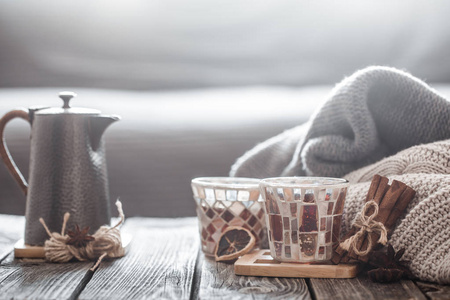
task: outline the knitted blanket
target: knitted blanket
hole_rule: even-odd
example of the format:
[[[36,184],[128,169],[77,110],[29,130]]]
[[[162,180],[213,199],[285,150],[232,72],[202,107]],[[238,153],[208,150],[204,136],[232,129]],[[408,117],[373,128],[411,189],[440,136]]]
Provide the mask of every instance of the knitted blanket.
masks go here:
[[[450,103],[425,83],[406,73],[395,69],[383,67],[370,67],[356,73],[345,79],[334,88],[326,101],[306,124],[296,127],[258,145],[238,160],[231,170],[231,175],[244,177],[255,176],[262,178],[276,176],[304,175],[340,177],[356,169],[377,161],[382,158],[412,146],[450,138]]]
[[[404,259],[411,261],[411,270],[419,279],[450,284],[450,103],[422,81],[402,71],[384,67],[371,67],[360,71],[345,79],[333,89],[329,97],[307,123],[287,131],[258,145],[238,159],[231,169],[230,176],[253,177],[260,178],[278,176],[326,176],[347,178],[352,184],[349,189],[344,212],[342,234],[346,232],[362,207],[373,175],[378,174],[402,181],[417,191],[416,196],[408,207],[404,217],[400,218],[390,240],[395,249],[406,248]]]
[[[344,176],[352,183],[348,191],[344,211],[342,232],[347,232],[356,216],[361,210],[373,175],[377,174],[401,181],[413,188],[416,192],[416,196],[408,206],[405,215],[400,218],[389,240],[396,250],[405,248],[403,259],[410,261],[410,269],[415,276],[423,280],[437,282],[441,284],[450,284],[450,139],[438,142],[414,146],[366,167],[359,169]]]

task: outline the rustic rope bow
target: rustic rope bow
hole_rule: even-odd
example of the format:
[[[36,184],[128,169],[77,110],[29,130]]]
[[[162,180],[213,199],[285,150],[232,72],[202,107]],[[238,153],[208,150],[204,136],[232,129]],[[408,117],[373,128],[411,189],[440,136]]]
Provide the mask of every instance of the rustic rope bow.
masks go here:
[[[372,239],[369,238],[368,241],[367,249],[363,251],[360,251],[357,246],[359,241],[365,237],[365,233],[371,234],[372,233],[377,233],[381,235],[377,242],[383,245],[387,245],[387,231],[383,223],[375,221],[374,218],[378,215],[379,207],[375,201],[372,200],[367,202],[364,206],[360,215],[355,221],[353,225],[360,230],[354,235],[342,242],[340,245],[341,248],[348,251],[351,249],[356,255],[363,256],[367,255],[373,249]],[[367,216],[369,211],[373,206],[374,212],[369,216]]]
[[[65,234],[66,224],[70,217],[70,213],[67,212],[64,217],[61,234],[56,232],[51,233],[44,221],[41,217],[39,220],[44,227],[47,233],[51,237],[45,243],[44,248],[46,259],[51,262],[55,262],[62,263],[70,261],[74,258],[80,261],[97,260],[96,264],[90,269],[93,271],[97,268],[100,263],[105,257],[112,258],[121,257],[125,255],[125,250],[122,246],[120,230],[118,228],[124,221],[125,217],[123,211],[121,202],[117,199],[116,204],[119,214],[120,220],[114,227],[105,226],[101,226],[92,236],[94,239],[82,247],[76,247],[67,243],[69,236]]]

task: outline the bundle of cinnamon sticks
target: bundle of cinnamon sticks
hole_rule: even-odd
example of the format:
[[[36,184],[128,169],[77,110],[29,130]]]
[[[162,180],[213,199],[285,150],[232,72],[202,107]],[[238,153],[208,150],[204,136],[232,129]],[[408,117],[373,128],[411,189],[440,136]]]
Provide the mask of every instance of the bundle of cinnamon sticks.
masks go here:
[[[415,196],[415,192],[412,188],[401,182],[396,180],[392,181],[391,185],[388,184],[389,178],[378,175],[374,175],[365,202],[372,200],[378,204],[378,214],[373,220],[382,223],[390,236],[398,219],[404,212],[408,205]],[[332,262],[336,264],[349,262],[351,259],[368,262],[371,251],[365,256],[359,256],[351,249],[345,250],[338,244],[335,248],[333,253]],[[358,240],[355,247],[360,251],[366,251],[369,244],[375,245],[372,250],[376,250],[381,245],[376,245],[380,237],[379,233],[373,232],[366,232],[363,237]],[[344,241],[357,233],[360,229],[353,226],[349,232],[345,236],[343,240]],[[374,213],[373,207],[367,214],[369,216]],[[368,242],[370,238],[372,243]]]

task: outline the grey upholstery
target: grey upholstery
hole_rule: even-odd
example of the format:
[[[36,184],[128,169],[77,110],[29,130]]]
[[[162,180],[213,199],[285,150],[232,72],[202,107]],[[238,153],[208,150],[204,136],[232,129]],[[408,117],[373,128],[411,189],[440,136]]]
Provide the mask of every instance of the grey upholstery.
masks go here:
[[[106,153],[112,201],[121,196],[126,215],[155,216],[183,216],[195,214],[189,179],[199,176],[226,176],[235,159],[258,143],[293,126],[306,120],[315,106],[319,104],[330,90],[327,86],[301,89],[268,88],[214,89],[198,91],[184,91],[159,93],[77,89],[78,97],[72,100],[72,106],[85,106],[99,109],[104,113],[122,115],[122,120],[112,125],[105,133],[106,143]],[[59,89],[1,89],[0,94],[0,116],[16,107],[27,107],[35,105],[61,106],[62,102],[57,96]],[[8,123],[6,130],[6,141],[15,160],[24,174],[28,174],[29,136],[29,127],[22,119]],[[4,165],[0,162],[0,213],[24,214],[25,199],[19,188],[7,171]]]
[[[450,2],[442,0],[410,1],[372,0],[318,1],[279,0],[260,2],[233,0],[222,2],[203,0],[184,1],[146,0],[81,2],[52,0],[36,1],[0,1],[0,115],[17,106],[46,105],[59,105],[58,92],[69,88],[80,94],[74,103],[121,115],[123,120],[109,128],[106,134],[106,150],[110,179],[111,199],[121,196],[126,214],[146,216],[182,216],[195,214],[189,183],[191,177],[227,175],[234,160],[256,144],[306,120],[334,83],[358,69],[374,64],[387,65],[403,69],[428,82],[450,82],[450,61],[447,56],[450,43]],[[28,172],[29,130],[24,122],[14,121],[8,126],[6,136],[14,157],[24,173]],[[23,196],[2,164],[0,170],[0,213],[23,213],[25,205]],[[331,85],[326,87],[304,87],[318,84]],[[269,88],[283,85],[293,88]],[[179,89],[169,92],[149,91]]]
[[[156,89],[241,85],[289,85],[296,86],[323,83],[332,84],[351,74],[356,70],[373,64],[386,65],[407,70],[417,77],[433,82],[450,82],[450,61],[447,56],[450,45],[450,2],[445,0],[411,0],[407,1],[377,0],[314,1],[278,0],[260,2],[236,0],[223,1],[197,0],[159,0],[97,1],[93,2],[49,0],[40,1],[24,0],[18,1],[0,0],[0,86],[30,87],[35,86],[77,86],[101,88]]]

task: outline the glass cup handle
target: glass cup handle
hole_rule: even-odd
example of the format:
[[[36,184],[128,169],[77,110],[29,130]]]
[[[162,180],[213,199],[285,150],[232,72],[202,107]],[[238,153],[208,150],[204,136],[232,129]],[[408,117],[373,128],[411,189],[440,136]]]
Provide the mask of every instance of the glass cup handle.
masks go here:
[[[30,121],[30,116],[28,110],[22,109],[17,109],[9,112],[3,116],[0,120],[0,155],[8,170],[13,177],[19,185],[25,195],[27,195],[28,185],[24,177],[21,172],[18,168],[13,159],[9,151],[4,138],[4,130],[7,123],[11,120],[15,118],[21,118],[27,121],[31,124]]]

